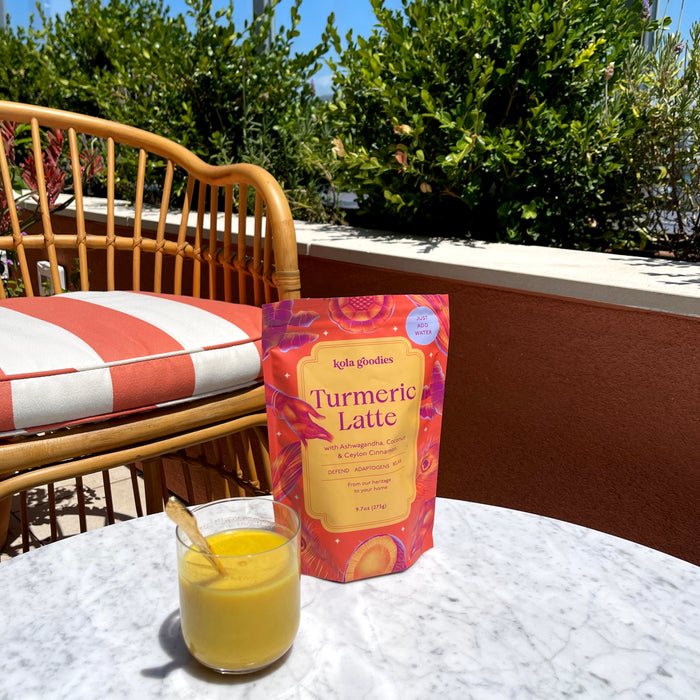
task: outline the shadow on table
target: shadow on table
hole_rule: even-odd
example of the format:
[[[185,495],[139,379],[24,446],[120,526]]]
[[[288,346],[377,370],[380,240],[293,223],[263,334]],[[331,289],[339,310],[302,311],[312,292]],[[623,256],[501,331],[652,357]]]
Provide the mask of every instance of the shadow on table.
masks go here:
[[[197,662],[189,653],[181,633],[179,609],[175,609],[163,622],[159,631],[159,641],[162,648],[172,660],[162,666],[144,669],[140,672],[144,677],[164,679],[172,672],[180,668],[194,677],[212,683],[218,683],[224,685],[234,685],[251,682],[272,673],[284,663],[291,652],[285,653],[280,659],[264,669],[256,672],[245,674],[221,674],[205,667]]]

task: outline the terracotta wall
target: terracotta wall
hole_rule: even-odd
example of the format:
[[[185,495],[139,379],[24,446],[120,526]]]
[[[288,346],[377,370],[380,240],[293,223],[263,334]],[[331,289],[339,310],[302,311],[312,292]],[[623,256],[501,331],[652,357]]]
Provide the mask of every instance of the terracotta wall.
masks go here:
[[[310,258],[301,258],[303,296],[333,296],[380,293],[449,293],[451,308],[451,334],[438,489],[439,495],[520,509],[573,522],[630,539],[700,565],[700,319],[523,292]]]

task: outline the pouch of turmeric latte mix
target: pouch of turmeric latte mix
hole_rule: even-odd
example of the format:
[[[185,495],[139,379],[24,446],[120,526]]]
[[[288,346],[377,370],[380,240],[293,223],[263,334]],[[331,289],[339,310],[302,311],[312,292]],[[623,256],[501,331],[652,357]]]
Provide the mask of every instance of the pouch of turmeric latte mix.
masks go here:
[[[295,508],[302,520],[301,552],[303,573],[335,581],[348,581],[405,570],[433,545],[432,534],[449,331],[448,298],[443,295],[390,295],[317,299],[296,299],[263,306],[263,359],[274,498]]]

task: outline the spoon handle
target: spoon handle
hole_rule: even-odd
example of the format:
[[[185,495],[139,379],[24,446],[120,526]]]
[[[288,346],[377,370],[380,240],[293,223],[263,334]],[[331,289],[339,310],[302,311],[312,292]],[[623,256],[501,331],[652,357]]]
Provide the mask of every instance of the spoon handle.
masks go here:
[[[180,527],[188,536],[192,542],[208,559],[221,575],[225,575],[226,571],[218,558],[214,556],[207,541],[199,530],[195,517],[186,507],[181,501],[174,496],[171,496],[166,505],[165,510],[167,516]]]

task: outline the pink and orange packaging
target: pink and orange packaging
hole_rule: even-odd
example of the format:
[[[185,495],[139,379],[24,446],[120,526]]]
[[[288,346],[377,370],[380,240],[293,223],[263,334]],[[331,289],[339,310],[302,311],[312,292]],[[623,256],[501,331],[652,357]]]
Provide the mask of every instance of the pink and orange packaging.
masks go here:
[[[449,308],[447,295],[382,295],[281,301],[263,306],[263,359],[274,498],[296,509],[302,520],[301,554],[303,574],[344,582],[401,571],[412,565],[423,552],[431,548],[449,333]]]

